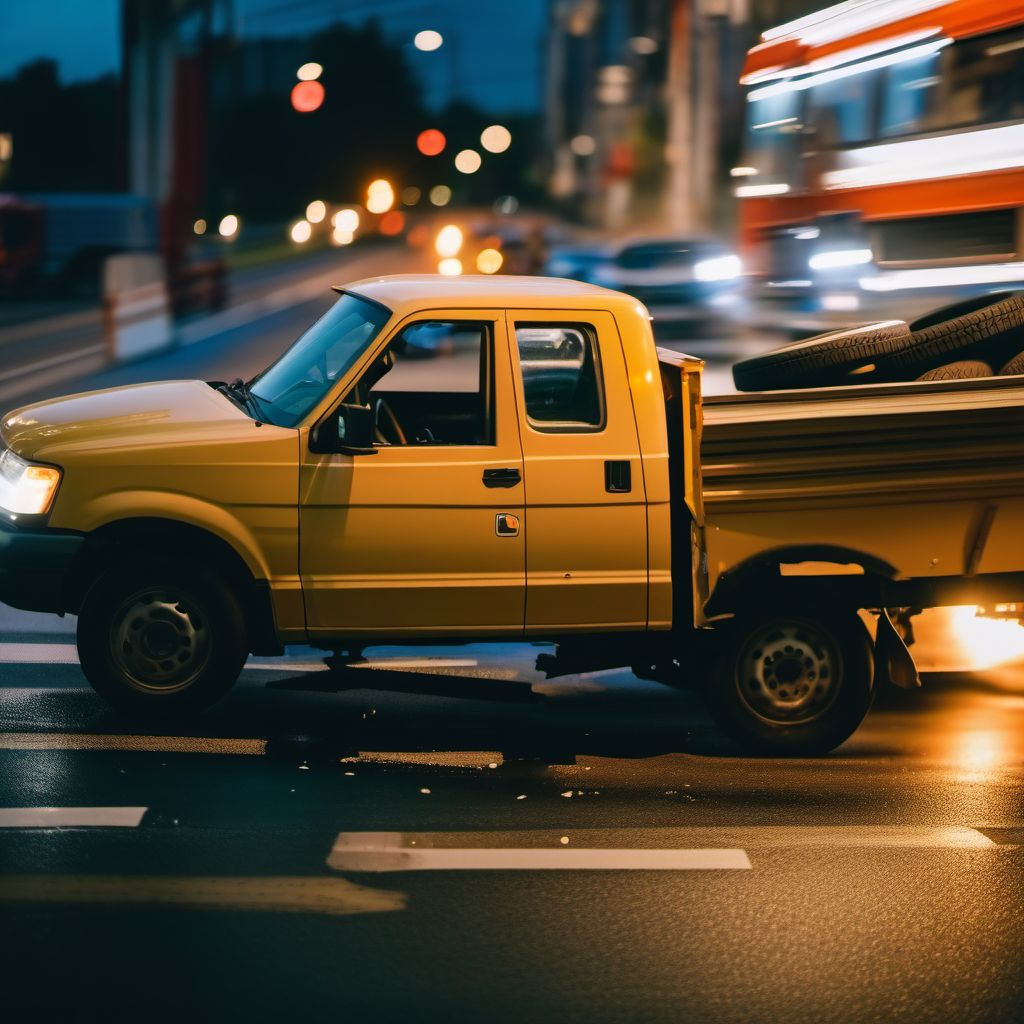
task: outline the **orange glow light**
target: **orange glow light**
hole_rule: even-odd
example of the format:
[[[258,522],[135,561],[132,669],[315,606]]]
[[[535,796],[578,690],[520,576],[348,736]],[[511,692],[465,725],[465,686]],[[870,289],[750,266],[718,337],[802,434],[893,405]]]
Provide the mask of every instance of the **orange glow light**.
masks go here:
[[[317,110],[324,103],[325,93],[323,85],[318,81],[300,81],[291,89],[291,104],[297,112],[305,113]]]
[[[446,146],[447,141],[445,136],[440,130],[431,128],[420,132],[417,138],[417,147],[420,153],[426,156],[436,156],[443,152]]]
[[[382,235],[389,236],[395,236],[400,234],[404,228],[405,224],[405,215],[400,211],[396,210],[392,210],[382,215],[379,225],[379,230]]]

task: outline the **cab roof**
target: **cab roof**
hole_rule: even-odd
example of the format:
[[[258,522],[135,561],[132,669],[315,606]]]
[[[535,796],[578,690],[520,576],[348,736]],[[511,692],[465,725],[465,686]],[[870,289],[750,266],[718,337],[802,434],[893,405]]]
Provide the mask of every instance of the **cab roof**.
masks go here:
[[[356,294],[379,303],[400,315],[422,309],[441,308],[496,308],[611,309],[627,304],[634,309],[639,305],[637,300],[623,293],[581,282],[561,278],[505,275],[494,276],[478,275],[445,276],[438,274],[392,275],[365,279],[335,287],[335,291]]]

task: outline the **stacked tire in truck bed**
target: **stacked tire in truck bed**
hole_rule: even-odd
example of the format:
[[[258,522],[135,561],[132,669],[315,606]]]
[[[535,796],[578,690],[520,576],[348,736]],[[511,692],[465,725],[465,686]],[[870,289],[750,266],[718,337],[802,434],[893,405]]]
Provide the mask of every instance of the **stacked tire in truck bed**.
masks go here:
[[[978,297],[942,307],[914,321],[886,321],[816,336],[737,363],[733,368],[734,381],[739,391],[774,390],[916,380],[949,380],[1024,373],[1024,292],[1006,292]]]

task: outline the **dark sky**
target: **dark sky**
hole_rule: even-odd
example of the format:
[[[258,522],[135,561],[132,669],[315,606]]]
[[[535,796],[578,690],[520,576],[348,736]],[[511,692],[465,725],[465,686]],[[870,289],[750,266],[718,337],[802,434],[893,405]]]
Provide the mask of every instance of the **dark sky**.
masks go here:
[[[542,43],[548,0],[235,0],[237,26],[243,37],[307,35],[331,21],[343,19],[357,24],[376,16],[391,39],[409,45],[410,60],[424,85],[427,101],[435,107],[445,102],[453,90],[485,107],[498,111],[531,110],[539,106],[543,55]],[[58,60],[62,80],[85,80],[120,67],[119,0],[0,0],[0,76],[4,77],[29,60],[45,55]],[[410,46],[413,34],[428,27],[443,33],[446,45],[434,53],[419,53]]]

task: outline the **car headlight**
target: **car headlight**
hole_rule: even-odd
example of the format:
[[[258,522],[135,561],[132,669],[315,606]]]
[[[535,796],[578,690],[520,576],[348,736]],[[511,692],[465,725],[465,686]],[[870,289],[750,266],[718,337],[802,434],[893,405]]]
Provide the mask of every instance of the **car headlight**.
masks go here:
[[[696,279],[703,282],[733,280],[739,277],[743,272],[742,262],[738,256],[732,254],[705,259],[697,262],[694,266],[693,271]]]
[[[61,471],[54,467],[34,464],[23,459],[10,450],[0,447],[0,509],[13,516],[20,515],[32,516],[45,514],[49,512],[61,478]]]

